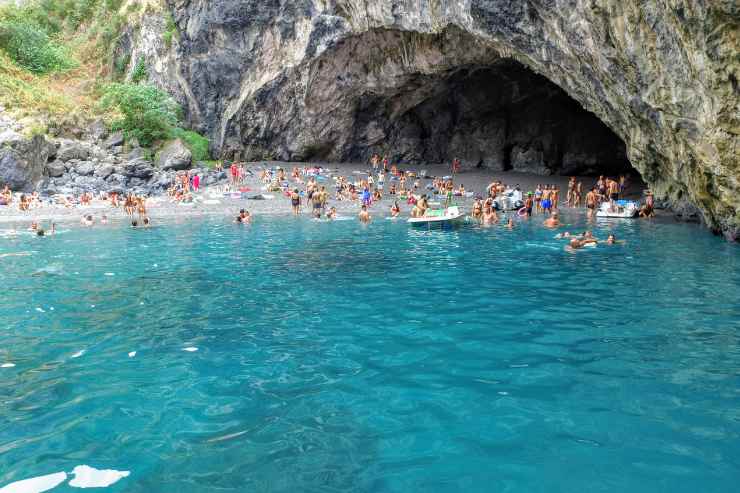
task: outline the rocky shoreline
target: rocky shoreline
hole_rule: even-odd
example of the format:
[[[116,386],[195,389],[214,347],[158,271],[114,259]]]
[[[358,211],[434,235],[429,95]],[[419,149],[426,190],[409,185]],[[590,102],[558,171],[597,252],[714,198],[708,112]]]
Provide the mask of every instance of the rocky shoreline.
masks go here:
[[[180,140],[171,141],[153,157],[149,149],[139,147],[136,143],[124,145],[124,135],[120,132],[109,133],[102,122],[95,122],[87,131],[84,139],[48,138],[43,135],[28,135],[22,124],[3,114],[0,108],[0,185],[7,185],[14,191],[30,193],[36,191],[42,196],[47,197],[59,194],[78,196],[84,192],[98,193],[102,192],[131,193],[147,196],[162,195],[171,186],[178,171],[193,170],[201,176],[202,183],[206,186],[224,182],[227,178],[226,173],[212,170],[203,163],[193,163],[192,154]]]

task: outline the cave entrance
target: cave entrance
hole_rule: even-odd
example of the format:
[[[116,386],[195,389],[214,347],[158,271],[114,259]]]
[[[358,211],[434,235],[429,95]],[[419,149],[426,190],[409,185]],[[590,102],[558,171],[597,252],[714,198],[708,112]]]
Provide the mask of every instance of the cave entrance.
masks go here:
[[[597,117],[584,109],[558,86],[515,61],[504,59],[491,65],[458,67],[442,73],[408,75],[401,86],[363,95],[357,103],[355,117],[355,134],[345,156],[353,160],[365,160],[374,152],[388,155],[395,161],[403,163],[446,163],[457,157],[468,167],[484,167],[497,170],[528,172],[545,175],[618,175],[632,170],[623,141]]]

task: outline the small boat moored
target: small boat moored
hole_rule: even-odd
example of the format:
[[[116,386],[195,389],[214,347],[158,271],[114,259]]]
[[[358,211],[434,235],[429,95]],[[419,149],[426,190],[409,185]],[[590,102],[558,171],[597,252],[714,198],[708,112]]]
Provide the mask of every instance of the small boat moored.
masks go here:
[[[465,215],[461,208],[457,206],[451,206],[446,208],[436,209],[428,209],[422,217],[412,217],[407,220],[408,223],[415,226],[420,226],[422,225],[430,227],[437,225],[442,226],[447,225],[451,225],[464,222],[465,218]]]
[[[597,217],[602,218],[633,218],[639,215],[639,206],[636,202],[627,200],[618,200],[616,201],[610,201],[602,203],[596,214]]]

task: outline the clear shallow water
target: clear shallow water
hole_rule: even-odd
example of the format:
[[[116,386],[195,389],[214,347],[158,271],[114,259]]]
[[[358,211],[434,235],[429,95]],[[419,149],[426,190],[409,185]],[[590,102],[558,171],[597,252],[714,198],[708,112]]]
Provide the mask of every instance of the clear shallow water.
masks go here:
[[[612,226],[628,245],[568,253],[540,225],[521,225],[516,230],[468,228],[450,232],[414,231],[402,223],[379,220],[366,229],[351,221],[330,224],[287,218],[258,219],[250,228],[208,221],[135,231],[119,227],[67,232],[52,238],[0,238],[0,261],[4,290],[0,303],[0,362],[17,365],[0,370],[0,487],[16,480],[72,469],[80,464],[132,472],[104,491],[136,492],[311,491],[722,492],[735,491],[740,469],[740,249],[691,226],[637,222]],[[606,237],[608,226],[594,228],[597,236]],[[77,491],[65,484],[52,491]],[[583,219],[569,218],[582,229]]]

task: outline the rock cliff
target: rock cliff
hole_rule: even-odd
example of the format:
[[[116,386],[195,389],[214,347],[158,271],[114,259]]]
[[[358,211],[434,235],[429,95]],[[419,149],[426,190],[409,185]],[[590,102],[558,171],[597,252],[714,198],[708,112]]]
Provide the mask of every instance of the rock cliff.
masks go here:
[[[123,41],[130,51],[151,61],[150,77],[178,97],[192,126],[211,137],[215,152],[251,158],[270,156],[292,160],[319,158],[340,160],[364,158],[374,152],[385,152],[403,161],[443,161],[459,155],[467,164],[553,173],[616,172],[631,164],[660,196],[682,208],[697,207],[708,225],[734,239],[740,231],[740,166],[737,149],[740,120],[738,116],[738,5],[733,0],[520,0],[167,0],[166,16],[173,18],[178,33],[170,45],[161,41],[166,22],[154,15]]]

